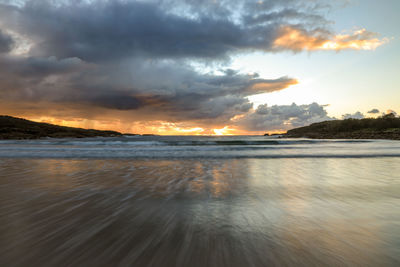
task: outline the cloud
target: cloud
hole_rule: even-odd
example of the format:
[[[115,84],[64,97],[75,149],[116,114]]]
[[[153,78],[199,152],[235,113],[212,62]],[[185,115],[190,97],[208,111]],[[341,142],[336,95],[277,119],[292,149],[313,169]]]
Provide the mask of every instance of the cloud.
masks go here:
[[[342,119],[362,119],[366,117],[360,112],[358,111],[353,114],[348,114],[350,113],[342,115]]]
[[[189,18],[185,16],[170,13],[160,8],[157,3],[136,1],[129,2],[121,1],[96,1],[88,3],[84,2],[78,3],[71,1],[63,5],[55,6],[46,1],[29,1],[22,7],[0,7],[3,20],[7,26],[16,30],[18,26],[21,33],[31,36],[32,40],[37,40],[32,49],[32,53],[43,56],[50,54],[59,58],[77,57],[86,61],[95,62],[114,60],[130,57],[143,56],[154,58],[224,58],[228,52],[233,52],[239,49],[253,48],[264,44],[268,45],[273,34],[274,28],[258,29],[251,30],[226,18],[216,18],[204,15],[198,18]],[[255,42],[256,38],[261,40]]]
[[[264,131],[279,130],[284,131],[292,128],[304,126],[312,123],[334,119],[327,115],[324,105],[321,105],[314,103],[307,105],[297,105],[294,103],[291,105],[279,105],[269,106],[265,104],[260,106],[253,112],[241,117],[235,121],[236,125],[248,131]]]
[[[68,73],[72,71],[76,71],[80,69],[85,63],[78,58],[68,58],[60,60],[53,56],[49,57],[24,57],[0,56],[0,69],[1,73],[15,74],[18,75],[18,78],[25,77],[45,77],[49,75],[64,73]]]
[[[14,45],[14,41],[11,36],[7,34],[0,29],[0,54],[3,53],[7,53],[11,51]]]
[[[230,69],[225,70],[218,74],[212,73],[199,74],[189,65],[172,61],[149,61],[145,62],[141,59],[118,66],[98,65],[88,64],[76,58],[70,58],[58,60],[54,57],[46,58],[0,57],[0,78],[3,78],[3,99],[14,101],[51,101],[61,104],[76,103],[87,104],[89,109],[94,106],[119,110],[132,110],[139,114],[147,113],[155,117],[178,121],[183,120],[206,120],[227,121],[235,115],[244,113],[250,110],[252,106],[246,96],[281,90],[298,82],[294,79],[283,77],[276,79],[262,79],[256,74],[242,74]]]
[[[372,114],[376,114],[380,112],[378,109],[375,108],[371,110],[366,113]]]
[[[328,22],[323,16],[300,11],[292,8],[286,8],[278,11],[267,11],[260,14],[251,14],[247,15],[243,18],[246,24],[251,25],[267,24],[279,22],[284,23],[292,22],[295,23],[301,20],[303,24],[310,24],[315,23],[324,24],[328,24]]]
[[[319,50],[335,50],[337,51],[346,49],[363,50],[373,50],[387,42],[389,39],[378,39],[376,33],[370,32],[365,29],[358,30],[348,34],[333,35],[325,30],[318,29],[310,31],[292,26],[283,26],[280,30],[279,35],[275,40],[273,44],[274,49],[279,50],[288,50],[299,51],[306,50],[310,51]]]
[[[326,20],[314,10],[305,9],[304,5],[298,5],[299,10],[285,8],[284,4],[273,3],[283,9],[277,11],[273,9],[260,9],[255,13],[252,4],[261,5],[254,1],[246,1],[242,11],[235,11],[225,6],[235,7],[223,1],[217,6],[210,1],[203,1],[200,9],[204,12],[197,12],[190,16],[183,12],[186,7],[193,11],[193,3],[189,1],[167,1],[168,5],[152,1],[143,2],[139,1],[64,1],[57,5],[50,1],[28,1],[22,6],[0,5],[1,22],[11,29],[29,37],[34,43],[31,49],[32,54],[42,56],[55,56],[59,58],[77,57],[83,60],[93,62],[111,61],[131,57],[144,56],[152,58],[162,58],[223,59],[234,53],[252,50],[270,51],[283,50],[294,50],[292,51],[327,49],[337,50],[344,49],[373,49],[386,42],[376,38],[375,34],[363,29],[348,35],[335,35],[326,28],[316,28],[312,25],[326,25]],[[181,11],[175,13],[173,7]]]

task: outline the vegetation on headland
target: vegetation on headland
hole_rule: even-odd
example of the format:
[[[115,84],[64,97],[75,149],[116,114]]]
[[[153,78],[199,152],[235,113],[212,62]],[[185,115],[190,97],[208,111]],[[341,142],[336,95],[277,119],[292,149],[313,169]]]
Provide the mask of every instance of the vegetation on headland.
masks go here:
[[[35,139],[47,137],[58,138],[63,138],[72,137],[76,138],[93,137],[97,137],[99,136],[104,137],[121,136],[122,134],[118,132],[114,131],[105,131],[61,126],[45,123],[40,123],[27,120],[19,118],[8,116],[0,116],[0,139]]]
[[[301,137],[323,139],[385,139],[400,140],[400,118],[391,113],[378,118],[350,119],[326,121],[312,124],[308,126],[288,130],[284,137],[291,137],[296,138]]]

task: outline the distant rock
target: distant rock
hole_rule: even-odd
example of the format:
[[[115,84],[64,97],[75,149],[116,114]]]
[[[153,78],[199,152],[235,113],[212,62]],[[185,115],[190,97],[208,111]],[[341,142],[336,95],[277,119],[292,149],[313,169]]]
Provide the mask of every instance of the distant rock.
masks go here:
[[[118,132],[114,131],[105,131],[61,126],[45,123],[40,123],[27,120],[19,118],[8,116],[0,116],[0,139],[35,139],[47,137],[58,138],[65,138],[72,137],[76,138],[93,137],[109,137],[122,136],[122,134]]]
[[[142,136],[140,134],[128,133],[124,133],[121,135],[126,136],[130,136],[128,137],[135,136]]]
[[[276,133],[268,134],[270,133],[265,133],[264,136],[270,136],[271,137],[276,136],[274,137],[278,136],[278,137],[285,134],[281,133]]]

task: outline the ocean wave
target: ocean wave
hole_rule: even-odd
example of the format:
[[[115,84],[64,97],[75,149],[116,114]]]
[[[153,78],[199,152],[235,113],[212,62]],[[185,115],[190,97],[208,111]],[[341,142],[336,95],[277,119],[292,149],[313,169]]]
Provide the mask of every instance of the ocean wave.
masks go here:
[[[177,137],[154,136],[150,137],[120,138],[54,139],[26,140],[0,140],[0,158],[7,158],[126,158],[305,158],[334,157],[338,158],[351,157],[400,157],[400,142],[383,140],[324,140],[302,139],[284,139],[256,137]]]
[[[343,143],[365,143],[372,142],[372,140],[322,140],[300,139],[264,140],[167,140],[133,140],[130,138],[120,138],[119,140],[111,139],[102,139],[98,140],[88,139],[67,139],[63,140],[57,139],[23,140],[0,140],[0,144],[7,145],[47,145],[70,146],[245,146],[288,145],[326,144]]]

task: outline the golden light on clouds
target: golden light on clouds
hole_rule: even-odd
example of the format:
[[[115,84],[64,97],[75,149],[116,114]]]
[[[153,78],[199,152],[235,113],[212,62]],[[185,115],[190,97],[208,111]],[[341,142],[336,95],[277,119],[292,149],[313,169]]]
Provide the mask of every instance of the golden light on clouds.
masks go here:
[[[257,93],[262,93],[278,91],[285,89],[293,85],[294,85],[298,84],[298,80],[294,79],[291,79],[291,80],[283,82],[275,83],[264,83],[264,82],[253,84],[250,89],[252,92]]]
[[[341,34],[330,37],[325,36],[322,33],[313,35],[303,30],[302,30],[287,26],[281,29],[279,37],[274,42],[274,48],[278,50],[285,49],[299,51],[306,50],[310,51],[321,50],[342,50],[346,49],[363,50],[373,50],[382,45],[388,42],[387,38],[380,39],[376,37],[377,33],[370,32],[365,29],[358,30],[348,34]]]

